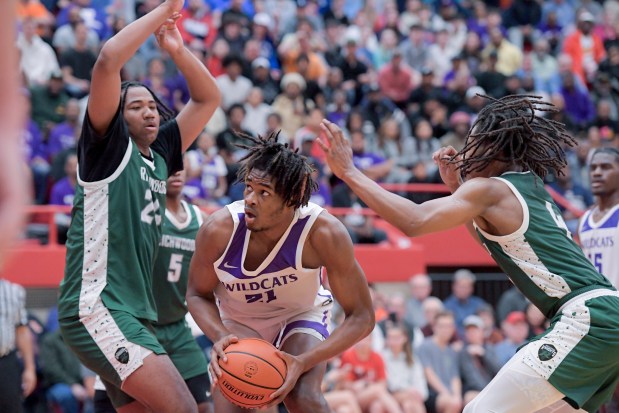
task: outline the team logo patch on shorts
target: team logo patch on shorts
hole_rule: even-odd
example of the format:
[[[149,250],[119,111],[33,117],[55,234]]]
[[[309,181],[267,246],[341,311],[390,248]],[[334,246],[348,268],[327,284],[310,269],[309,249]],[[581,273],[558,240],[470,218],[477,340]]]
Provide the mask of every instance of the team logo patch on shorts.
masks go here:
[[[544,344],[539,348],[538,352],[538,356],[541,361],[547,361],[553,358],[557,354],[557,350],[553,345],[549,344]]]
[[[116,350],[115,355],[116,360],[123,364],[127,364],[129,361],[129,354],[128,350],[124,347],[121,347]]]

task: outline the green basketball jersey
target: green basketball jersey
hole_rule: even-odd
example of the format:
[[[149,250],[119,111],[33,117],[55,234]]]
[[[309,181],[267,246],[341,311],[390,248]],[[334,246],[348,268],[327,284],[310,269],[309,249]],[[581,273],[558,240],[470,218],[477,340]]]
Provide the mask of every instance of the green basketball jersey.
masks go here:
[[[202,217],[198,208],[181,201],[183,207],[187,213],[187,219],[183,222],[178,222],[172,213],[166,210],[163,225],[163,234],[160,242],[153,272],[153,291],[156,301],[158,316],[157,324],[168,324],[176,322],[184,318],[187,312],[187,308],[185,298],[188,280],[189,265],[195,249],[195,239],[202,222]]]
[[[522,207],[524,216],[522,225],[516,232],[505,236],[494,236],[476,228],[480,238],[494,259],[526,297],[548,317],[552,317],[561,305],[574,296],[588,290],[598,288],[612,288],[610,282],[596,271],[573,240],[558,208],[544,188],[542,180],[531,172],[520,173],[508,172],[496,178],[506,183],[518,199]]]
[[[164,157],[151,150],[152,161],[142,157],[134,142],[130,140],[121,164],[112,175],[105,179],[95,182],[83,182],[79,176],[72,214],[72,223],[68,234],[65,276],[60,286],[59,318],[89,315],[99,297],[108,309],[125,311],[136,317],[155,321],[157,317],[152,291],[152,273],[154,259],[161,235],[161,223],[165,205],[165,196],[168,171]]]

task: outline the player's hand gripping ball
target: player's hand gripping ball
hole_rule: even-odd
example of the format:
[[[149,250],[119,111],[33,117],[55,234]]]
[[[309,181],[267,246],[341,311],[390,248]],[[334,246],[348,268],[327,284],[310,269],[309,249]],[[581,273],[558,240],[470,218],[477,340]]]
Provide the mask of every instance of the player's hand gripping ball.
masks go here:
[[[283,385],[287,372],[286,364],[277,354],[277,349],[270,343],[261,339],[253,338],[246,338],[229,345],[224,351],[227,357],[226,364],[219,358],[219,363],[222,373],[218,383],[221,392],[229,401],[243,408],[258,408],[266,405],[272,400],[268,397]]]

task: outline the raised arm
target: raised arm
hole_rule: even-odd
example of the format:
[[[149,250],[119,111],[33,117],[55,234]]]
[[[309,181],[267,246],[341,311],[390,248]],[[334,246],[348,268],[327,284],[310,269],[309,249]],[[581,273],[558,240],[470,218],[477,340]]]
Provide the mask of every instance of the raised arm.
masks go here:
[[[221,94],[213,77],[203,63],[198,60],[195,55],[184,46],[181,35],[176,25],[176,18],[161,26],[157,33],[157,40],[161,48],[167,51],[174,62],[187,81],[190,97],[188,102],[177,116],[176,120],[180,131],[182,143],[182,150],[186,151],[204,128],[221,101]]]
[[[88,103],[88,113],[92,126],[99,135],[104,134],[118,109],[120,100],[120,90],[121,80],[120,71],[127,61],[136,53],[138,49],[147,39],[153,33],[171,16],[182,9],[184,0],[167,0],[149,13],[125,27],[113,37],[107,41],[101,50],[93,69],[91,83],[90,95]]]
[[[345,315],[345,319],[326,340],[304,353],[297,356],[285,355],[288,371],[285,382],[272,396],[274,401],[269,405],[275,405],[284,399],[286,395],[294,386],[300,375],[308,371],[318,364],[328,360],[338,355],[369,334],[373,329],[375,324],[374,313],[366,278],[354,255],[353,245],[349,235],[343,224],[337,219],[324,211],[319,217],[309,237],[309,242],[327,271],[329,284],[333,296],[340,305]]]
[[[324,120],[322,126],[328,139],[328,143],[318,140],[319,143],[327,155],[327,162],[332,171],[340,178],[373,210],[390,223],[398,228],[408,236],[416,236],[448,229],[471,222],[474,218],[485,214],[489,208],[496,204],[505,191],[490,179],[482,178],[473,179],[462,185],[450,196],[433,200],[418,204],[385,190],[358,170],[353,164],[350,145],[336,125]]]

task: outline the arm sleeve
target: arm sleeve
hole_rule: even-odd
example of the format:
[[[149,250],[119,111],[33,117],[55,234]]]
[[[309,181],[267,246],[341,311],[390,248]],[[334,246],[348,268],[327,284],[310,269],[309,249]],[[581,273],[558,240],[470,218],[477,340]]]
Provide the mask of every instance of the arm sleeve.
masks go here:
[[[127,149],[129,142],[129,136],[126,124],[123,119],[119,108],[107,130],[103,135],[99,135],[93,130],[87,111],[84,119],[81,136],[78,142],[78,147],[79,175],[81,180],[88,182],[96,182],[111,176],[121,163]]]
[[[180,131],[177,124],[176,120],[172,119],[161,126],[157,138],[150,147],[164,158],[168,168],[168,175],[170,176],[183,169],[183,163]]]

